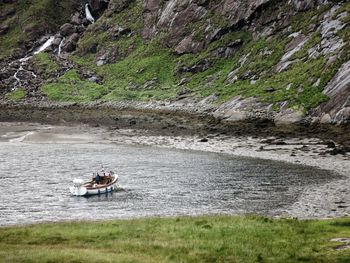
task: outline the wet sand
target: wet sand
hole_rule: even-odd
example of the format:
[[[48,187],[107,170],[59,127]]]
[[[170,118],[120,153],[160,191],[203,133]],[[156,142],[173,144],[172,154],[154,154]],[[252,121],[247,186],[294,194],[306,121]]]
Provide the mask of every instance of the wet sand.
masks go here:
[[[145,145],[157,147],[212,152],[240,156],[265,159],[312,166],[331,171],[339,174],[339,180],[332,180],[326,184],[308,188],[299,199],[288,211],[280,211],[279,216],[289,216],[301,218],[324,218],[350,216],[350,153],[334,154],[334,150],[338,145],[332,142],[325,142],[316,138],[309,139],[269,137],[260,138],[256,136],[230,136],[222,134],[198,135],[160,135],[154,132],[145,130],[119,129],[100,127],[92,127],[87,125],[67,126],[57,126],[22,123],[0,123],[0,140],[30,143],[98,143],[132,145]]]

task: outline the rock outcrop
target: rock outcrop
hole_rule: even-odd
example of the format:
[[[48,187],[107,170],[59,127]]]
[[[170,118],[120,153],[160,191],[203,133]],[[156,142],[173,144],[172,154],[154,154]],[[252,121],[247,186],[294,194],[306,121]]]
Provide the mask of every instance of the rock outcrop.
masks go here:
[[[330,82],[329,82],[323,92],[330,98],[327,102],[322,104],[316,109],[314,114],[320,122],[325,123],[350,123],[350,61],[346,61],[339,69],[337,73]]]

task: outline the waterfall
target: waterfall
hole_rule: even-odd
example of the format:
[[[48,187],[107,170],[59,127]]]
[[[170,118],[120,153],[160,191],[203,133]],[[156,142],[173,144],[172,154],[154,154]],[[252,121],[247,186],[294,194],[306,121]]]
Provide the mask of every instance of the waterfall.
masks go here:
[[[29,59],[33,57],[31,56],[26,56],[18,60],[21,62],[22,66],[24,61],[25,62],[29,60]]]
[[[16,83],[13,89],[11,90],[15,90],[17,86],[21,86],[21,82],[19,78],[18,79],[17,75],[22,69],[23,71],[22,63],[21,65],[17,70],[13,76],[16,80]]]
[[[87,5],[86,3],[85,8],[86,19],[92,23],[96,22],[95,21],[95,20],[92,15],[89,9],[88,4]]]
[[[20,66],[17,70],[13,76],[15,78],[16,82],[15,86],[11,89],[14,90],[16,90],[17,87],[22,85],[20,84],[22,83],[20,79],[17,75],[20,71],[23,71],[30,72],[31,75],[35,78],[37,78],[37,76],[34,72],[27,70],[23,68],[24,62],[22,62]]]
[[[50,46],[51,46],[52,43],[54,39],[54,36],[51,36],[47,41],[34,52],[34,54],[37,54],[43,51]]]
[[[58,47],[58,56],[60,56],[62,49],[62,48],[65,38],[63,38],[60,42],[60,43]]]
[[[23,82],[18,75],[21,71],[27,72],[30,73],[33,78],[37,78],[37,75],[33,72],[24,68],[26,65],[28,60],[32,58],[33,56],[29,54],[28,54],[21,58],[16,61],[19,62],[20,62],[20,65],[12,77],[16,80],[16,81],[13,87],[12,86],[12,91],[13,91],[17,89],[17,87],[22,86],[23,83],[25,84],[27,79],[28,79],[28,75]],[[54,36],[50,36],[48,40],[34,51],[33,54],[37,54],[43,51],[49,47],[50,46],[51,46],[54,39]],[[13,65],[15,62],[15,61],[11,61],[13,62],[9,63],[9,66]],[[61,47],[62,41],[64,40],[62,40],[60,44],[60,48]]]

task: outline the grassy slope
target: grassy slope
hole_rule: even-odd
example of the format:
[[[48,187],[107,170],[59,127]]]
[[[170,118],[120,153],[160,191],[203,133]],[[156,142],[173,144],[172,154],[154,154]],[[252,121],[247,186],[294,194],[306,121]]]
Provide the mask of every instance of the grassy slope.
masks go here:
[[[0,262],[350,262],[350,250],[337,251],[333,249],[340,244],[329,241],[333,238],[350,236],[350,219],[301,221],[284,219],[276,220],[255,216],[241,217],[213,216],[215,217],[191,217],[164,219],[159,218],[87,223],[83,222],[75,223],[42,224],[23,227],[0,228]]]
[[[89,29],[80,41],[78,52],[75,58],[75,62],[91,69],[104,78],[105,92],[100,92],[100,97],[93,96],[89,98],[104,100],[123,100],[128,99],[141,100],[174,98],[181,90],[186,89],[192,92],[197,96],[202,97],[215,93],[218,97],[218,102],[226,101],[236,95],[242,95],[246,97],[254,96],[265,102],[274,104],[277,110],[279,102],[288,101],[290,107],[303,110],[309,110],[328,98],[322,94],[323,88],[336,72],[342,62],[350,57],[346,47],[343,56],[332,65],[326,65],[324,57],[303,61],[308,49],[320,42],[319,32],[314,33],[304,48],[293,57],[301,60],[280,73],[275,73],[273,69],[283,55],[285,46],[288,42],[287,33],[280,32],[269,39],[264,38],[254,41],[249,31],[237,31],[226,35],[221,39],[212,43],[200,54],[187,54],[180,56],[176,56],[168,49],[161,46],[162,34],[146,44],[139,36],[142,26],[142,1],[136,1],[127,9],[109,18],[102,18]],[[232,57],[212,60],[212,66],[206,71],[194,74],[190,73],[177,74],[177,69],[181,66],[190,66],[203,59],[211,56],[212,51],[238,39],[243,39],[244,45]],[[292,19],[292,26],[294,33],[300,30],[306,32],[309,24],[318,21],[310,21],[330,8],[326,6],[320,9],[298,14]],[[119,56],[117,62],[99,67],[95,66],[96,54],[81,52],[90,49],[92,45],[97,45],[97,53],[102,50],[117,49]],[[239,66],[239,58],[250,53],[248,61],[238,72],[239,77],[248,72],[252,75],[261,76],[255,84],[240,78],[232,84],[225,83],[228,73]],[[117,25],[130,28],[136,33],[130,37],[124,36],[114,40],[110,39],[106,31],[98,29],[101,24],[113,26]],[[45,86],[44,90],[51,99],[64,100],[68,97],[72,100],[82,101],[81,97],[66,93],[71,90],[59,89],[60,83],[58,81],[56,88],[60,91],[51,93]],[[344,30],[338,33],[348,42],[348,30]],[[143,85],[154,77],[158,79],[151,87]],[[190,81],[184,86],[177,85],[184,76]],[[312,85],[320,78],[321,82],[317,88]],[[272,55],[264,55],[264,50],[272,51]],[[190,31],[200,27],[188,25]],[[342,9],[346,10],[350,7],[349,2]],[[55,88],[55,84],[51,84],[51,91]],[[212,20],[215,21],[213,14],[209,14]],[[271,89],[276,91],[272,92],[266,91]],[[90,101],[87,97],[83,101]],[[135,87],[130,89],[130,85]]]

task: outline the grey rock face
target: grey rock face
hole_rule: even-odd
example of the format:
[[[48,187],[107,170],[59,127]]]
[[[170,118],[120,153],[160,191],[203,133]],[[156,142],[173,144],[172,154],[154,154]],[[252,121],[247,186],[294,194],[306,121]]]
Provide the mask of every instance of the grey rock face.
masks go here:
[[[221,4],[217,6],[216,12],[218,15],[222,15],[228,17],[230,21],[230,26],[235,25],[240,22],[240,21],[249,19],[254,12],[259,9],[262,5],[266,4],[272,0],[250,0],[242,1],[230,0],[226,0]]]
[[[350,123],[350,60],[349,62],[344,63],[330,82],[329,82],[324,91],[325,94],[330,97],[329,101],[322,104],[317,108],[314,115],[318,117],[319,121],[323,122],[342,123]]]
[[[307,42],[309,38],[309,36],[307,36],[300,34],[295,33],[290,35],[293,39],[288,43],[285,49],[285,53],[282,57],[280,61],[277,65],[275,71],[277,72],[281,72],[286,69],[292,64],[296,62],[290,60],[293,56],[297,52],[302,49]]]
[[[315,1],[313,0],[292,0],[292,3],[294,7],[297,11],[305,11],[310,9],[314,7],[315,5]]]

